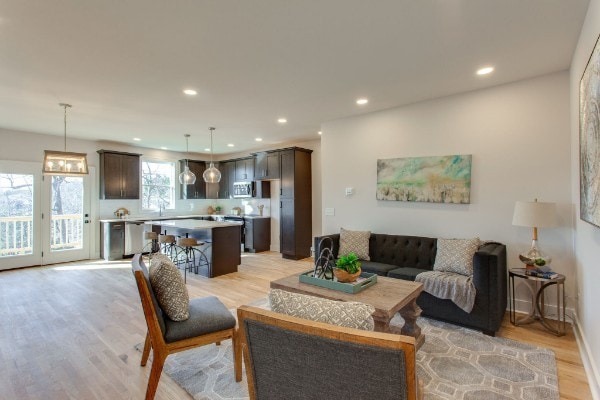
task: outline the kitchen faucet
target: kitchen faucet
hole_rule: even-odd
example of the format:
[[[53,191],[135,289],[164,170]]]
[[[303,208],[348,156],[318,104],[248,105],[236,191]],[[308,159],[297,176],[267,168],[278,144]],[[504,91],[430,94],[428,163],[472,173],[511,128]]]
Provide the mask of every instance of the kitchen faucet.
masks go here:
[[[162,217],[163,216],[162,213],[165,207],[164,202],[160,201],[162,202],[159,202],[159,217]]]

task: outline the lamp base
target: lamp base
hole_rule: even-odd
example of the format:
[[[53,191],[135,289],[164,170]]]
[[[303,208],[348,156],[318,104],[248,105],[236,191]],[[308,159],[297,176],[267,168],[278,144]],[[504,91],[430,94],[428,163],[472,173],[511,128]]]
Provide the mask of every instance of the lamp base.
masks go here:
[[[519,255],[519,259],[526,265],[526,269],[533,269],[545,266],[551,263],[552,259],[548,256],[541,252],[537,244],[537,240],[532,240],[532,247],[526,252]]]

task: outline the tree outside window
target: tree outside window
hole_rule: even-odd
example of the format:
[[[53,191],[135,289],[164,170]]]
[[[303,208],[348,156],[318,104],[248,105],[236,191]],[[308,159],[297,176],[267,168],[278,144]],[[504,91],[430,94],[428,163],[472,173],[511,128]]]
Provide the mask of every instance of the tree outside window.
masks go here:
[[[174,194],[175,192],[175,162],[160,161],[142,160],[142,207],[144,210],[173,209],[175,208]]]

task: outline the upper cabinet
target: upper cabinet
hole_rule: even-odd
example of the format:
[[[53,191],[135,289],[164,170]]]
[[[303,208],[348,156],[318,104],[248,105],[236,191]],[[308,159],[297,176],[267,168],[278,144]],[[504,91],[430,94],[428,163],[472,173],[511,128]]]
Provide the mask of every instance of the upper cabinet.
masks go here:
[[[180,184],[180,199],[206,199],[206,184],[203,178],[203,174],[206,168],[206,161],[187,160],[190,171],[194,173],[196,177],[196,180],[194,184]],[[182,173],[186,164],[186,160],[180,160],[179,163],[180,171]]]
[[[139,199],[140,193],[140,158],[141,154],[128,153],[106,150],[98,150],[100,158],[100,170],[99,174],[100,184],[100,192],[99,190],[100,199]]]
[[[280,151],[274,151],[272,152],[262,152],[256,153],[255,157],[254,172],[254,180],[271,180],[280,178]]]
[[[239,159],[235,161],[235,182],[251,182],[254,178],[254,157],[247,157],[249,158]]]

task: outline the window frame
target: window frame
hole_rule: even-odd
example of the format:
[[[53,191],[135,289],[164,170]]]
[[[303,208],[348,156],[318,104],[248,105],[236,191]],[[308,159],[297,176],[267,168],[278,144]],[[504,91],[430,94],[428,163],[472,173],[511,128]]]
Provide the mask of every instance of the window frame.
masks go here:
[[[141,209],[144,211],[156,211],[158,207],[146,207],[146,202],[145,187],[159,187],[168,188],[170,200],[168,204],[162,209],[171,210],[176,210],[176,196],[177,184],[176,180],[177,174],[177,166],[175,161],[169,160],[149,158],[141,158],[141,173],[140,178],[141,182],[141,194],[140,198],[141,202]],[[169,165],[170,167],[169,186],[165,185],[149,185],[145,184],[145,175],[149,175],[145,172],[145,163],[156,164],[160,164]],[[153,175],[152,171],[150,175]]]

